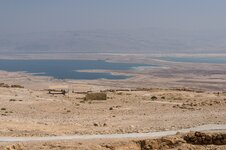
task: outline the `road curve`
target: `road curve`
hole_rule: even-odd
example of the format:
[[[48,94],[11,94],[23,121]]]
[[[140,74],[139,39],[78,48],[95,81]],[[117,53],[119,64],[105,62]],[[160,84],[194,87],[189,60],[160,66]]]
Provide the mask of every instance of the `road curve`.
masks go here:
[[[48,141],[75,140],[85,140],[104,139],[114,139],[139,138],[158,138],[171,135],[175,135],[178,132],[182,133],[186,133],[192,131],[207,131],[226,130],[226,125],[208,124],[209,125],[204,125],[191,128],[183,129],[179,130],[165,131],[154,132],[144,133],[137,133],[117,134],[111,134],[91,135],[67,135],[57,136],[37,137],[0,137],[0,142],[27,142],[44,141]]]

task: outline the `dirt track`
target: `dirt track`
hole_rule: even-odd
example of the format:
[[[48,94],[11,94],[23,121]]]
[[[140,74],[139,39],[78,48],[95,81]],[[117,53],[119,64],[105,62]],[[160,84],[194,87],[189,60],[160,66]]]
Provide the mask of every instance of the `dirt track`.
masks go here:
[[[212,131],[217,130],[218,132],[221,130],[226,130],[226,125],[222,125],[210,124],[208,125],[198,126],[196,127],[185,129],[178,130],[172,131],[151,132],[149,133],[132,133],[122,134],[118,134],[92,135],[72,135],[68,136],[66,135],[62,136],[42,137],[0,137],[0,142],[24,142],[51,141],[57,141],[64,140],[62,141],[71,140],[78,140],[76,141],[87,140],[106,139],[133,139],[146,138],[151,139],[156,138],[160,138],[162,137],[175,135],[179,132],[180,133],[187,133],[193,131]]]

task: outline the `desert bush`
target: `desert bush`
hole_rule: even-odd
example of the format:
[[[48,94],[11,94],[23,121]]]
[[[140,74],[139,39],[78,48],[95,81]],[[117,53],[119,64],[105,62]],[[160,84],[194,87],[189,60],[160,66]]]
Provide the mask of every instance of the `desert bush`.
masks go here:
[[[23,86],[19,85],[11,85],[12,88],[25,88]]]
[[[0,83],[0,87],[9,88],[10,86],[9,85],[4,83]]]
[[[158,98],[156,96],[152,96],[151,99],[152,100],[157,100]]]

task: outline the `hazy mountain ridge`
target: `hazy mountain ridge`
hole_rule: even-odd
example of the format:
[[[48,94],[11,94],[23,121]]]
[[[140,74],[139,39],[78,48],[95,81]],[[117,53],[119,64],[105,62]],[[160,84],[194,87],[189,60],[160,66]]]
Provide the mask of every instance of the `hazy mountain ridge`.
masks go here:
[[[213,53],[226,52],[226,32],[220,32],[179,32],[171,30],[149,29],[149,30],[119,31],[103,31],[99,30],[93,31],[74,31],[56,32],[34,33],[25,34],[5,35],[0,35],[0,52],[15,52],[19,53],[21,52],[25,53],[44,52],[94,52],[127,53],[173,53],[171,52],[180,53]]]

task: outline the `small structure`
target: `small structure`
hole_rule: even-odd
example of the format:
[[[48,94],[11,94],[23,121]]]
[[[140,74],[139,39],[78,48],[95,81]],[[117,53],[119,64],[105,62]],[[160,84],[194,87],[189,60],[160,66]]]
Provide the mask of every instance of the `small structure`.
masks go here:
[[[58,85],[56,86],[49,86],[48,90],[49,94],[54,94],[52,95],[56,94],[59,94],[66,95],[66,93],[69,93],[69,89],[68,85]]]
[[[100,93],[87,93],[85,97],[85,100],[107,100],[107,94],[102,92],[98,92]]]

